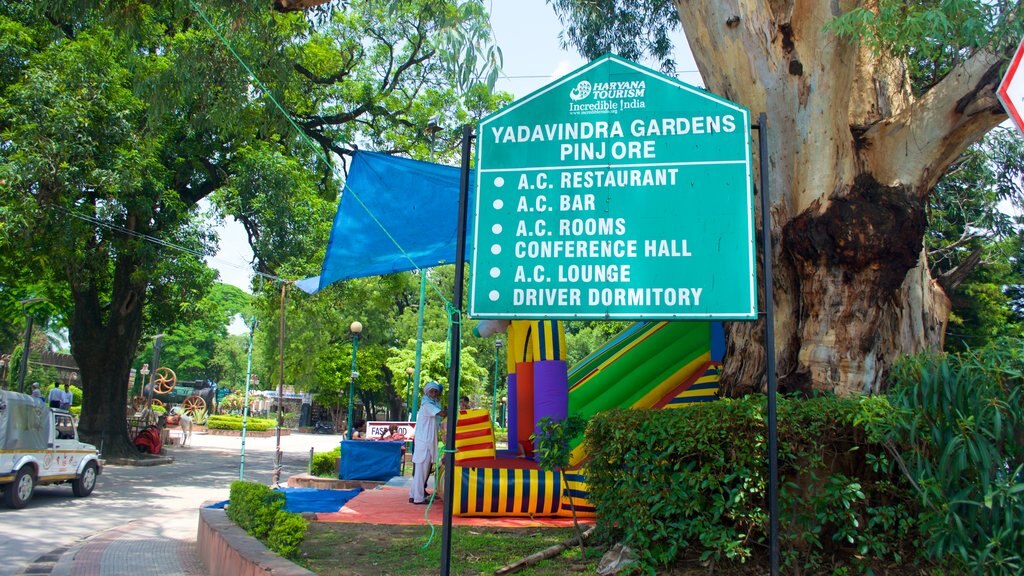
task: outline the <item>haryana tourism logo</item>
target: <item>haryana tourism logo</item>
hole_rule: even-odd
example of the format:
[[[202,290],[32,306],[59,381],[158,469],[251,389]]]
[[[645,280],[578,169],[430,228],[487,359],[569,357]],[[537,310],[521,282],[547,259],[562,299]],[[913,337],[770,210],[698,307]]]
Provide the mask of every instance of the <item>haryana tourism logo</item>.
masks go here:
[[[590,82],[584,80],[579,82],[575,88],[568,94],[573,101],[579,101],[585,99],[590,95],[592,86]]]
[[[629,109],[637,110],[645,108],[645,100],[646,84],[645,80],[601,82],[592,83],[582,79],[569,93],[569,113],[583,115],[599,113],[618,113]]]

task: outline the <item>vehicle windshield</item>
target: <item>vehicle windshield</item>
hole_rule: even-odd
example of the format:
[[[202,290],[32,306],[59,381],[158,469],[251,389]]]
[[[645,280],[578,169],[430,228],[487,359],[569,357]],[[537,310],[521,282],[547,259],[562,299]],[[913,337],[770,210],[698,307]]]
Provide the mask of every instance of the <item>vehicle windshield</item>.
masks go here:
[[[72,419],[69,415],[57,414],[55,418],[56,422],[56,439],[73,439],[75,436],[74,424]]]

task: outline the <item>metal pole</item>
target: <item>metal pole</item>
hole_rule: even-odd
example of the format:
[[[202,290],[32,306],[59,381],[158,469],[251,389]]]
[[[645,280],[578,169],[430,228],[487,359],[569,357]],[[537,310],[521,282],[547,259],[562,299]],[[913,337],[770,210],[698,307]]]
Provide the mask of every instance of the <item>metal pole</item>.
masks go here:
[[[34,318],[32,314],[26,313],[26,327],[24,337],[24,341],[21,361],[19,366],[18,385],[18,393],[24,393],[24,383],[27,371],[31,341],[31,337],[33,326],[33,322]]]
[[[492,424],[497,422],[497,387],[499,376],[499,360],[502,343],[501,339],[496,339],[495,344],[495,362],[492,392],[492,399],[491,418]]]
[[[160,354],[162,346],[162,338],[165,334],[161,333],[153,337],[154,340],[153,363],[150,374],[148,393],[146,393],[146,414],[150,413],[153,399],[155,395],[155,388],[154,384],[159,365]]]
[[[359,336],[359,332],[353,332],[353,346],[348,403],[347,440],[353,440],[353,412],[354,390],[355,379],[357,378],[356,363],[357,349]]]
[[[417,336],[414,367],[414,385],[412,391],[412,403],[410,415],[410,421],[414,421],[418,410],[418,400],[421,383],[421,366],[424,320],[426,291],[426,269],[419,267],[420,281],[419,303],[417,325]],[[430,139],[429,162],[434,163],[434,149],[436,133],[441,130],[438,118],[431,120],[426,129]]]
[[[461,325],[451,330],[451,364],[449,370],[449,392],[447,428],[445,438],[444,469],[444,498],[442,530],[441,576],[447,576],[450,572],[450,556],[454,492],[454,452],[457,412],[454,408],[458,406],[461,347],[460,335]],[[458,220],[453,305],[460,315],[454,321],[461,323],[461,310],[463,302],[463,290],[465,267],[465,253],[470,163],[472,132],[472,127],[466,124],[463,128],[462,143],[462,155]]]
[[[426,289],[426,270],[421,268],[419,272],[421,277],[419,302],[417,332],[417,338],[415,354],[414,379],[414,384],[412,392],[412,403],[411,420],[414,420],[418,410],[418,399],[421,380],[421,368],[424,316]]]
[[[250,384],[252,377],[252,358],[253,338],[256,325],[256,319],[253,315],[250,330],[250,334],[248,350],[247,369],[245,381],[245,386],[243,410],[243,424],[241,436],[240,457],[239,480],[244,480],[245,452],[245,447],[247,431],[247,420],[249,409],[249,400]]]
[[[285,321],[285,300],[287,284],[283,283],[281,287],[279,342],[279,376],[277,400],[278,406],[278,413],[276,433],[275,465],[272,476],[272,487],[278,487],[282,465],[281,438],[281,428],[283,424],[283,387]]]
[[[770,198],[768,177],[766,113],[761,112],[758,119],[759,143],[759,158],[762,210],[762,229],[764,261],[765,333],[767,392],[768,446],[769,471],[768,486],[770,566],[770,576],[778,575],[780,562],[778,504],[779,488],[776,399],[777,385],[774,332],[774,313],[772,260],[773,256],[771,225]]]

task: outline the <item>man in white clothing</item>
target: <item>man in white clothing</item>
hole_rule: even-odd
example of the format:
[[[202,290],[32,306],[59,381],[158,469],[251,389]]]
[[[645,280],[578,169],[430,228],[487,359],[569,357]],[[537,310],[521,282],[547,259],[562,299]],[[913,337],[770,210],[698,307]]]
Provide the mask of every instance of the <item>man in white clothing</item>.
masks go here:
[[[413,456],[414,471],[410,493],[410,502],[414,504],[426,504],[429,495],[426,491],[426,485],[432,464],[437,461],[437,448],[438,432],[441,420],[446,417],[446,411],[442,410],[440,403],[442,387],[436,382],[432,381],[425,385],[423,402],[419,408],[417,415]]]

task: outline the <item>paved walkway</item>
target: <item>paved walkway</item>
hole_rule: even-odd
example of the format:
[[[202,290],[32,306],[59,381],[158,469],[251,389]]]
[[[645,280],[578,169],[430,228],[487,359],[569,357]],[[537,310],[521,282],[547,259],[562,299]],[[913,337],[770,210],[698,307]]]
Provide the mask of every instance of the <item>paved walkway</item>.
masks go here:
[[[107,466],[92,496],[82,499],[73,498],[66,487],[42,487],[25,510],[3,511],[0,518],[0,556],[6,559],[0,566],[0,575],[42,574],[82,576],[200,576],[206,573],[198,559],[196,544],[199,506],[206,500],[226,500],[231,482],[238,479],[240,438],[195,434],[190,447],[168,449],[175,463],[151,467]],[[306,471],[311,447],[318,452],[332,449],[341,440],[341,436],[293,434],[282,437],[283,468],[281,480]],[[269,484],[274,461],[275,438],[250,438],[246,440],[245,479]]]

